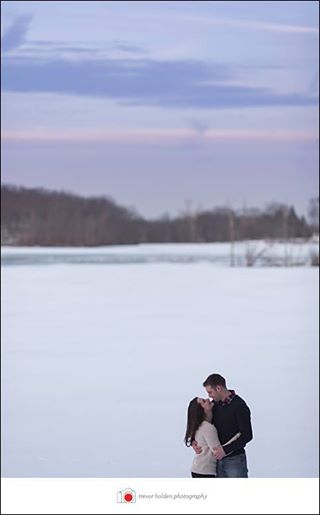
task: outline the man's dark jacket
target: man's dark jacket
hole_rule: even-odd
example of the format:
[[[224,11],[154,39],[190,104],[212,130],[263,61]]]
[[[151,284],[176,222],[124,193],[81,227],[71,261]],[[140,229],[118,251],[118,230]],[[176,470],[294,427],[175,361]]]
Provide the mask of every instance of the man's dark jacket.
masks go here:
[[[214,402],[212,410],[213,417],[212,421],[217,430],[219,439],[222,445],[231,439],[236,433],[240,432],[241,434],[238,439],[223,447],[224,451],[228,456],[232,456],[243,453],[245,452],[244,448],[247,443],[252,440],[253,436],[250,410],[245,401],[232,390],[230,397],[223,401]]]

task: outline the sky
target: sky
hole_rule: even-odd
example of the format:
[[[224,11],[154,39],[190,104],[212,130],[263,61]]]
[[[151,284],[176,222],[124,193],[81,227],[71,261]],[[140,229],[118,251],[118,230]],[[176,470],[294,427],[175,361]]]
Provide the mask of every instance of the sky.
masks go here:
[[[148,1],[144,2],[108,1],[6,1],[2,3],[1,26],[2,72],[2,183],[69,191],[86,196],[105,195],[149,218],[167,214],[175,216],[186,209],[195,211],[226,205],[239,209],[243,207],[263,207],[272,201],[294,205],[299,214],[307,214],[309,199],[318,195],[319,45],[318,2],[310,1],[235,1]]]

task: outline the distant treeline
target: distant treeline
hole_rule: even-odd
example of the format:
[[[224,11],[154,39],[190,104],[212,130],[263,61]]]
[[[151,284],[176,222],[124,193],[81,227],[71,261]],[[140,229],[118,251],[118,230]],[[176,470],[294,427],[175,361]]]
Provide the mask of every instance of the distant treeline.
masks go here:
[[[155,220],[147,220],[132,210],[119,206],[109,197],[97,197],[85,198],[73,194],[42,189],[30,189],[8,185],[4,185],[1,189],[1,245],[50,246],[90,246],[166,242],[218,242],[248,239],[282,239],[299,237],[308,238],[313,234],[315,227],[303,217],[297,216],[293,207],[274,203],[263,210],[251,209],[233,210],[227,207],[219,207],[195,213],[187,211],[174,218],[164,216]],[[314,206],[318,199],[312,199]]]

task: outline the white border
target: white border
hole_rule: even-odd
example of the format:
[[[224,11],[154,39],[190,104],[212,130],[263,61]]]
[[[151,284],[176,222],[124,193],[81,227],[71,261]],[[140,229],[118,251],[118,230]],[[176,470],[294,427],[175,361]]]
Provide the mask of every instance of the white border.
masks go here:
[[[287,479],[227,479],[127,478],[98,479],[92,478],[40,478],[2,478],[2,514],[104,514],[108,513],[127,514],[160,514],[165,513],[188,514],[255,514],[319,514],[319,482],[317,478]],[[119,503],[119,492],[132,488],[136,495],[136,503]]]

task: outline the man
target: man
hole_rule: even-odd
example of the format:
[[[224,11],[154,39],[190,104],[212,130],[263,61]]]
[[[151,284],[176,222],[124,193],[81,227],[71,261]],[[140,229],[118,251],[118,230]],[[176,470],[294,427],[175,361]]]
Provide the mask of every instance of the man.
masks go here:
[[[234,390],[227,390],[225,378],[218,374],[212,374],[207,377],[203,384],[209,396],[213,401],[213,407],[208,408],[206,414],[208,418],[216,427],[221,444],[229,441],[235,434],[240,433],[239,437],[228,445],[216,447],[213,452],[217,460],[217,477],[226,477],[241,478],[248,477],[248,473],[246,455],[244,447],[253,438],[251,422],[250,410],[244,400],[236,394]],[[202,449],[198,446],[195,440],[191,446],[198,455]]]

